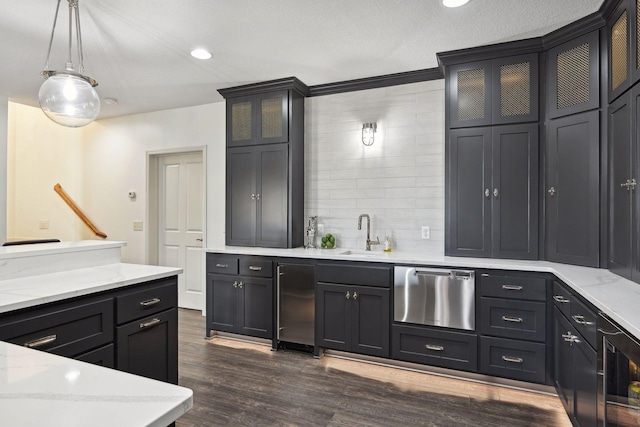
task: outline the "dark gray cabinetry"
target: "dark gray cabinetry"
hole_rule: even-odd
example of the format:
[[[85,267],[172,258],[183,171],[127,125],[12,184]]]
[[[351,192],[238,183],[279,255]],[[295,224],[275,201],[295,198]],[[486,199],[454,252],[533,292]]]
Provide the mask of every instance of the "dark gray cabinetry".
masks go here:
[[[337,263],[335,264],[318,264],[316,272],[318,282],[316,286],[316,346],[323,348],[347,351],[381,357],[389,357],[390,349],[390,296],[391,266],[363,265],[348,263]]]
[[[548,123],[547,134],[545,208],[545,226],[546,260],[595,267],[599,267],[599,233],[600,197],[599,114],[597,110],[552,120]]]
[[[638,144],[639,136],[637,123],[640,123],[640,88],[636,85],[633,89],[616,99],[609,107],[609,120],[608,124],[609,138],[609,177],[608,181],[609,201],[609,226],[608,269],[622,276],[636,281],[640,281],[640,256],[638,232],[638,183],[638,167],[639,161]]]
[[[77,298],[71,301],[59,302],[0,315],[0,340],[108,367],[167,382],[177,383],[177,277],[171,277],[128,287],[124,289],[102,293],[98,295]]]
[[[533,54],[523,55],[451,66],[447,71],[447,79],[449,106],[449,124],[451,128],[537,121],[538,117],[538,54]]]
[[[285,79],[225,89],[219,91],[226,99],[227,106],[226,221],[226,244],[239,246],[284,247],[300,247],[304,242],[304,98],[308,91],[307,87],[294,77]]]
[[[547,312],[546,303],[548,282],[545,278],[525,273],[511,272],[486,272],[480,274],[479,323],[480,321],[479,371],[486,374],[539,383],[547,383]]]
[[[273,335],[273,271],[272,260],[258,257],[242,257],[213,254],[207,254],[207,277],[206,296],[207,312],[206,317],[207,337],[211,337],[211,330],[234,333],[270,339]]]
[[[608,84],[609,102],[618,97],[640,79],[640,63],[639,38],[640,34],[637,16],[638,4],[636,0],[622,0],[610,16],[606,26],[608,50]]]
[[[600,79],[599,54],[599,32],[595,31],[552,48],[546,52],[547,72],[546,76],[547,90],[547,117],[551,119],[594,109],[599,108]]]
[[[596,337],[595,329],[596,321],[596,313],[558,282],[555,282],[553,295],[554,303],[554,384],[561,400],[569,416],[576,426],[597,426],[597,412],[598,408],[597,399],[598,384],[597,367],[597,353],[594,346]],[[565,313],[574,313],[567,317]]]
[[[538,259],[538,124],[521,124],[486,128],[457,129],[449,131],[449,142],[447,160],[447,232],[447,255],[505,258]]]
[[[227,183],[226,204],[227,214],[226,228],[227,244],[234,245],[270,247],[286,247],[290,237],[288,231],[288,154],[289,145],[285,143],[260,146],[250,146],[227,149]]]
[[[174,280],[168,280],[130,292],[116,296],[116,321],[118,325],[116,329],[116,366],[120,370],[158,380],[178,384],[178,354],[177,331],[178,326],[177,303],[177,285]]]

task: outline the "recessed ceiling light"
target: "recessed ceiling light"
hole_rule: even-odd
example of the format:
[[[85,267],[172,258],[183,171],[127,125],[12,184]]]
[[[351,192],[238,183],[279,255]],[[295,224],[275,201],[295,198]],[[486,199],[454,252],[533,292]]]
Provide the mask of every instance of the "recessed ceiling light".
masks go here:
[[[211,53],[204,49],[194,49],[191,53],[191,54],[194,58],[206,60],[206,59],[210,59],[213,55]]]
[[[444,6],[452,8],[461,6],[467,3],[468,3],[469,0],[442,0]]]

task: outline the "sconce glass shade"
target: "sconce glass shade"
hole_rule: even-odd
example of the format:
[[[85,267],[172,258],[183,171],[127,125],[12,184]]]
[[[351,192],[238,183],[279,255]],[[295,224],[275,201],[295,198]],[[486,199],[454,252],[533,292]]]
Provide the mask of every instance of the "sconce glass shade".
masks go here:
[[[44,113],[53,121],[61,125],[68,127],[82,127],[94,121],[100,111],[100,100],[98,95],[92,84],[84,78],[71,74],[59,72],[47,78],[39,90],[39,100],[40,106]]]
[[[366,146],[371,146],[374,142],[375,133],[377,129],[377,124],[375,123],[365,123],[363,124],[362,133],[362,143]]]

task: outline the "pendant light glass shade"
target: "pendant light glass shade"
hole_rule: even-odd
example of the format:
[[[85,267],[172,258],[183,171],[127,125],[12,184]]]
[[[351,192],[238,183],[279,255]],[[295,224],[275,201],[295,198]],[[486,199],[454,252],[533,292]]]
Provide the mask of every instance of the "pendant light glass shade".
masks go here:
[[[63,71],[48,70],[49,62],[60,4],[61,0],[58,0],[45,68],[40,74],[46,79],[39,91],[39,101],[41,109],[53,121],[63,126],[72,127],[82,127],[92,122],[100,112],[100,99],[94,87],[98,85],[97,81],[83,74],[84,70],[82,43],[78,5],[78,0],[68,0],[69,7],[68,57]],[[78,68],[74,64],[72,58],[72,45],[74,31],[76,41]],[[75,22],[75,32],[73,27]]]
[[[50,77],[43,83],[39,91],[39,98],[40,106],[44,113],[52,120],[61,125],[69,127],[82,127],[94,121],[100,110],[100,100],[98,95],[94,88],[89,82],[82,78],[71,74],[59,73]]]

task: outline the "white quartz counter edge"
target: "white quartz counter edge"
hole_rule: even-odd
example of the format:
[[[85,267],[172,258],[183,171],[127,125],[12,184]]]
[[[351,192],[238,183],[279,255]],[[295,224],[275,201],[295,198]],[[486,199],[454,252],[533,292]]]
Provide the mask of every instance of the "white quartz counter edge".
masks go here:
[[[401,264],[439,266],[445,267],[514,270],[552,273],[634,336],[640,340],[640,284],[625,279],[605,269],[590,268],[543,261],[536,261],[454,257],[398,251],[387,253],[380,251],[365,252],[354,250],[354,254],[343,255],[349,249],[306,249],[302,248],[284,249],[256,248],[227,246],[219,248],[206,248],[207,252],[264,256],[343,260],[396,263]]]
[[[183,270],[179,268],[121,263],[112,264],[20,278],[0,281],[0,313],[6,312],[38,305],[120,288],[126,286],[180,274]]]
[[[105,427],[109,426],[166,427],[193,407],[193,394],[190,389],[34,350],[11,344],[0,342],[0,410],[2,425],[26,427],[80,426]]]
[[[126,242],[120,241],[106,241],[85,240],[81,241],[77,241],[50,243],[45,243],[0,247],[0,260],[7,259],[13,259],[19,257],[26,257],[39,256],[53,254],[71,253],[75,252],[91,250],[96,250],[112,248],[120,248],[126,246]]]

